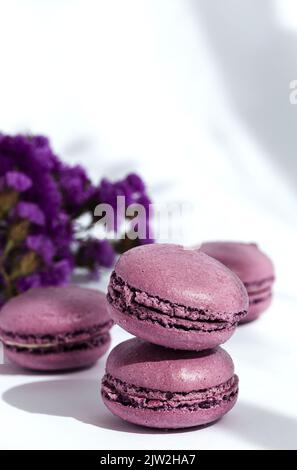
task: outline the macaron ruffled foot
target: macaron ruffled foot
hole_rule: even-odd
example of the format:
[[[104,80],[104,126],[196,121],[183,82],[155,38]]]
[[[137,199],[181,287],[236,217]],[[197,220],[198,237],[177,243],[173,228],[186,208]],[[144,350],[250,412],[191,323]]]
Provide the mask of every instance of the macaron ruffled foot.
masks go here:
[[[200,352],[176,351],[153,345],[135,338],[120,344],[111,352],[106,365],[106,373],[102,381],[102,395],[104,403],[112,413],[127,421],[137,424],[154,428],[171,429],[184,428],[207,424],[218,420],[234,406],[238,393],[238,378],[234,373],[234,366],[231,358],[223,349],[219,348],[215,350]]]

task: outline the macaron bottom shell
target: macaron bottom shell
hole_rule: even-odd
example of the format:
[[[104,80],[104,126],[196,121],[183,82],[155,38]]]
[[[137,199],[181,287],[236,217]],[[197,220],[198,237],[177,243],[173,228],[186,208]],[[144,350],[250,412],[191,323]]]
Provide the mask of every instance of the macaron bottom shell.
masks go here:
[[[191,411],[182,409],[166,410],[157,410],[136,408],[129,406],[125,406],[119,403],[112,402],[103,396],[102,399],[107,408],[115,415],[128,422],[146,427],[162,429],[180,429],[194,427],[216,422],[221,417],[232,409],[237,400],[237,395],[231,399],[211,408],[207,409],[200,409],[196,411]]]
[[[130,317],[126,314],[121,312],[110,304],[108,306],[109,313],[111,317],[117,324],[130,333],[138,337],[151,343],[174,349],[198,351],[210,349],[226,342],[233,334],[237,326],[220,330],[208,332],[195,330],[184,330],[176,328],[167,328],[151,321],[144,320],[140,320],[134,317]]]
[[[65,370],[78,369],[92,366],[108,350],[111,341],[109,333],[105,342],[97,346],[83,349],[76,349],[69,351],[65,351],[53,352],[45,354],[38,354],[36,353],[19,351],[15,349],[8,348],[4,346],[5,357],[14,363],[24,368],[40,371],[60,371]]]

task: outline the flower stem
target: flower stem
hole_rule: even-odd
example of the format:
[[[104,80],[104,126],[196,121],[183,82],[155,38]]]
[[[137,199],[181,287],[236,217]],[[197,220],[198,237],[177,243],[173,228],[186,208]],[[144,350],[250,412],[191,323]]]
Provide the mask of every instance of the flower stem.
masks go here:
[[[13,242],[9,241],[8,241],[4,249],[2,256],[0,256],[0,274],[2,277],[5,285],[5,289],[4,293],[6,298],[10,298],[12,295],[12,286],[11,281],[8,274],[7,273],[4,266],[6,258],[9,253],[13,247]]]

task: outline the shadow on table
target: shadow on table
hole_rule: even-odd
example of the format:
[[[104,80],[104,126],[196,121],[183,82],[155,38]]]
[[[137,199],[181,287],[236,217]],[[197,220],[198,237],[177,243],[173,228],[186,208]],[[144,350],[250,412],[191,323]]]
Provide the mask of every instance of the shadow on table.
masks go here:
[[[35,413],[74,418],[84,423],[115,431],[139,434],[150,434],[163,433],[164,431],[141,427],[126,422],[112,415],[105,407],[102,402],[100,394],[100,381],[93,379],[61,379],[59,380],[41,381],[29,383],[11,388],[2,395],[2,399],[8,404],[14,407],[31,413]],[[192,430],[185,428],[184,432]],[[180,432],[172,430],[171,433]]]
[[[95,369],[95,365],[93,364],[88,367],[83,367],[72,369],[52,371],[45,371],[26,369],[14,364],[6,363],[8,364],[0,364],[0,376],[4,376],[7,375],[11,376],[15,375],[26,376],[53,376],[53,374],[56,376],[74,374],[78,372],[82,372],[87,371],[91,369]]]
[[[225,422],[228,426],[228,430],[245,439],[250,443],[265,448],[282,450],[297,449],[297,420],[270,410],[261,408],[249,403],[239,402],[234,410],[228,417]]]
[[[35,373],[33,372],[28,370],[22,369],[22,368],[12,364],[7,363],[9,364],[1,364],[0,367],[0,376],[9,375],[13,376],[14,375],[32,375]]]
[[[103,405],[100,395],[100,381],[88,378],[85,379],[62,379],[33,382],[11,388],[2,395],[2,399],[9,405],[27,412],[64,417],[71,417],[87,424],[120,432],[140,434],[159,434],[165,431],[141,427],[126,422],[112,415]],[[278,449],[297,449],[297,420],[247,403],[239,402],[232,413],[222,420],[219,426],[224,426],[227,432],[240,436],[249,443],[265,448]],[[204,429],[207,425],[183,430],[172,430],[171,433],[189,432]]]

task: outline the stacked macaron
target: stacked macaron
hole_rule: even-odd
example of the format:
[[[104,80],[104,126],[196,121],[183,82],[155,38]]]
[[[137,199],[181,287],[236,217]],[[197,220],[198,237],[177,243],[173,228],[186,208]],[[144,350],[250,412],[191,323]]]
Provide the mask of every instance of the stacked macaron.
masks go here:
[[[183,428],[205,424],[217,420],[234,406],[238,392],[238,378],[234,373],[234,367],[231,357],[221,348],[214,349],[209,351],[179,351],[158,346],[141,340],[136,337],[120,344],[113,349],[109,356],[106,367],[106,373],[102,382],[102,394],[104,402],[111,412],[125,420],[133,423],[151,427],[167,429],[174,428]]]
[[[137,337],[120,344],[111,353],[106,364],[106,373],[102,382],[102,395],[104,403],[115,414],[128,421],[146,426],[161,428],[180,428],[204,424],[215,421],[234,406],[238,392],[238,379],[234,372],[233,362],[229,355],[218,346],[230,338],[239,322],[247,316],[248,300],[246,289],[236,274],[219,262],[200,251],[169,244],[157,244],[143,246],[130,250],[120,257],[111,276],[107,297],[111,316],[115,322]]]

